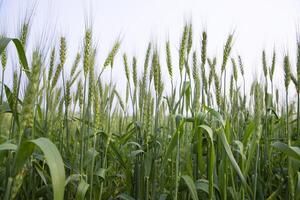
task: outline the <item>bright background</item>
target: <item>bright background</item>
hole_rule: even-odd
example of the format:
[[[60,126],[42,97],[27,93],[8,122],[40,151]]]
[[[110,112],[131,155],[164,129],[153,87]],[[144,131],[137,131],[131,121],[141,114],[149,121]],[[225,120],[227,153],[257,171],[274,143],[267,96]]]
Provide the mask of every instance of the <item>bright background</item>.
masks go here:
[[[17,35],[24,17],[32,14],[31,27],[28,50],[28,56],[32,49],[38,46],[48,50],[62,35],[67,37],[68,45],[68,63],[72,62],[77,51],[81,50],[83,44],[82,40],[86,24],[92,24],[94,32],[94,42],[98,47],[97,65],[95,69],[99,72],[106,57],[117,37],[122,39],[121,48],[116,59],[114,70],[114,80],[120,89],[124,86],[125,76],[122,61],[122,55],[125,51],[129,57],[137,56],[139,69],[141,70],[147,45],[150,40],[157,44],[162,57],[163,72],[167,73],[165,58],[165,42],[169,37],[171,44],[174,70],[178,73],[178,54],[179,42],[184,23],[192,20],[194,28],[194,47],[198,49],[198,55],[200,55],[200,36],[203,29],[208,31],[208,57],[218,56],[218,67],[220,68],[222,50],[228,34],[234,31],[234,46],[231,56],[241,55],[244,60],[247,84],[247,89],[254,78],[262,81],[261,51],[266,48],[269,65],[274,47],[278,56],[275,74],[276,85],[280,87],[283,82],[282,69],[282,55],[288,51],[292,58],[293,68],[295,72],[295,58],[296,34],[299,22],[300,1],[294,0],[150,0],[110,0],[106,1],[68,0],[45,0],[41,1],[25,0],[0,0],[0,33],[13,37]],[[9,70],[17,68],[15,60],[11,60]],[[231,65],[229,61],[227,67],[231,69]],[[165,73],[164,80],[169,79]],[[6,79],[11,81],[12,75]]]

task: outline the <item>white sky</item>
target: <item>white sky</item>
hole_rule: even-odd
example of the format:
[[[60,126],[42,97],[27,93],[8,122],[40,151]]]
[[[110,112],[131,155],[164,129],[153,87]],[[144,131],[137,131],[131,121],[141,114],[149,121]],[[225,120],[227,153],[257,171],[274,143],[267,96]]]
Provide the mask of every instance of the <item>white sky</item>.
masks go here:
[[[261,65],[261,52],[265,47],[270,64],[273,47],[275,47],[278,55],[276,73],[277,79],[275,79],[278,86],[282,83],[283,78],[278,76],[282,71],[282,54],[287,51],[293,56],[295,52],[296,33],[299,22],[300,1],[294,0],[150,0],[111,0],[107,1],[67,0],[45,0],[41,1],[27,0],[2,0],[0,12],[0,31],[12,37],[18,33],[20,22],[28,9],[35,7],[33,17],[30,39],[30,44],[35,46],[40,42],[41,34],[46,33],[56,39],[63,35],[67,37],[69,49],[69,63],[73,62],[74,54],[82,47],[82,38],[87,17],[92,16],[94,35],[94,40],[98,45],[98,72],[114,42],[119,36],[123,39],[114,70],[114,80],[120,87],[125,79],[121,55],[126,51],[129,57],[134,55],[138,56],[138,63],[141,69],[147,45],[150,40],[157,43],[161,53],[165,54],[164,45],[167,38],[171,41],[173,64],[176,73],[178,67],[177,50],[182,29],[185,21],[192,21],[194,26],[194,47],[198,49],[199,56],[200,36],[202,30],[206,29],[208,33],[208,56],[218,56],[219,65],[221,61],[220,55],[229,32],[235,31],[234,47],[231,56],[241,55],[244,60],[246,75],[249,85],[254,76],[261,80]],[[164,57],[162,57],[162,65],[166,66]],[[231,63],[226,67],[231,68]]]

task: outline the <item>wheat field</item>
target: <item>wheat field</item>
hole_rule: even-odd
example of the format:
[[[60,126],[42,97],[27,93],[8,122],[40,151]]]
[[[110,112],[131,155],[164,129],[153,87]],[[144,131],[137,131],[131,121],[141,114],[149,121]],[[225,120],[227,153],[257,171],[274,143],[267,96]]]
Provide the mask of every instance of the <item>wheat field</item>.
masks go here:
[[[297,48],[295,65],[291,65],[291,57],[288,53],[281,55],[274,52],[261,51],[260,67],[264,80],[249,82],[245,77],[243,58],[232,53],[234,34],[229,34],[224,44],[222,57],[211,57],[206,53],[209,42],[209,36],[205,30],[201,33],[194,33],[192,23],[186,23],[182,30],[177,56],[170,49],[171,41],[166,41],[163,49],[159,49],[155,43],[149,42],[144,52],[144,57],[130,57],[124,52],[119,51],[122,41],[117,39],[111,47],[104,62],[96,62],[98,48],[93,39],[92,27],[86,27],[82,47],[75,56],[71,65],[66,63],[69,45],[65,37],[60,37],[57,44],[51,44],[52,48],[46,53],[37,47],[29,53],[26,46],[30,24],[24,21],[18,38],[12,38],[2,35],[0,41],[1,67],[0,134],[0,199],[90,199],[158,200],[173,199],[236,199],[300,199],[300,109],[300,41],[295,41]],[[121,87],[124,92],[118,91],[113,72],[115,57],[120,57],[123,61],[123,71],[119,71],[126,79],[126,83]],[[7,73],[8,55],[6,47],[10,42],[18,56],[12,58],[17,66],[11,73]],[[280,71],[285,84],[280,88],[274,87],[274,70]],[[174,81],[174,69],[179,69],[179,83]],[[168,74],[162,74],[162,67],[167,67]],[[246,92],[245,85],[251,85],[251,89]],[[195,48],[195,43],[201,44],[199,49]],[[283,62],[278,62],[279,58],[283,57]],[[27,59],[26,54],[32,57]],[[290,93],[296,93],[296,97]]]

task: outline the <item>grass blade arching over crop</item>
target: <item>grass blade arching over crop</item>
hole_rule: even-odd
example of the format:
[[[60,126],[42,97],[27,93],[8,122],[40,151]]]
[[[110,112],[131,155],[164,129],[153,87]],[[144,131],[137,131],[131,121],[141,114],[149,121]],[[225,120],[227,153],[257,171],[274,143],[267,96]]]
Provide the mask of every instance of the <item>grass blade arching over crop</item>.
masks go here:
[[[53,189],[54,197],[55,200],[62,200],[64,196],[64,192],[65,184],[64,186],[65,179],[65,175],[64,164],[60,154],[58,150],[54,144],[46,138],[38,138],[38,139],[26,141],[22,142],[20,146],[17,151],[15,164],[14,167],[14,173],[12,173],[16,176],[21,170],[24,166],[24,165],[31,155],[33,153],[35,146],[39,148],[42,151],[50,171]]]

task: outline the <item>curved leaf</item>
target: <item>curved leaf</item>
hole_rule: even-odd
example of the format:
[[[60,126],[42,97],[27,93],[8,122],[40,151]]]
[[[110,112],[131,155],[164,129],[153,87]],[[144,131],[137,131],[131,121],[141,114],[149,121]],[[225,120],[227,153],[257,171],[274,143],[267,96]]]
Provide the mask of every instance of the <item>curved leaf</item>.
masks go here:
[[[18,54],[19,58],[20,61],[22,65],[25,70],[27,77],[29,77],[30,71],[29,69],[27,60],[24,49],[19,39],[15,38],[11,38],[1,37],[0,40],[0,54],[5,50],[8,44],[12,41],[14,44]]]
[[[209,107],[205,106],[204,107],[205,111],[206,110],[216,118],[216,120],[220,122],[223,127],[225,127],[225,121],[221,115],[220,113],[213,109]]]
[[[290,147],[286,144],[281,142],[273,142],[275,143],[271,144],[274,148],[280,151],[288,156],[293,158],[297,160],[300,160],[300,148],[296,147]]]
[[[103,168],[99,168],[96,172],[95,175],[99,176],[100,177],[104,180],[105,178],[107,169]]]
[[[251,190],[247,183],[245,178],[239,166],[236,161],[232,152],[229,144],[226,138],[224,131],[220,131],[222,132],[218,135],[220,135],[221,141],[228,157],[233,167],[237,173],[241,180],[243,184],[249,191],[251,194]]]
[[[140,154],[143,154],[144,152],[144,151],[140,149],[141,150],[136,150],[131,152],[129,156],[132,157],[134,157]]]
[[[4,143],[0,145],[0,151],[9,150],[15,150],[13,151],[17,150],[17,145],[9,143]]]
[[[65,186],[66,186],[72,181],[79,181],[81,176],[80,174],[73,174],[71,175],[67,178],[65,182]]]
[[[196,189],[199,190],[200,190],[208,194],[209,194],[209,181],[205,179],[200,179],[196,181],[195,186],[196,184]],[[218,186],[215,184],[213,185],[215,190],[216,190],[218,195],[220,196],[220,192]]]
[[[199,199],[197,193],[195,184],[191,177],[187,175],[184,175],[180,177],[185,181],[185,182],[188,187],[191,194],[193,200],[197,200]]]
[[[89,187],[89,183],[88,185],[82,178],[78,186],[76,194],[76,198],[74,199],[79,200],[84,200],[85,198],[85,196]]]
[[[22,143],[17,151],[17,152],[14,169],[13,173],[14,177],[23,167],[29,157],[30,157],[34,150],[35,146],[37,146],[42,151],[44,155],[50,170],[50,173],[53,187],[54,199],[57,200],[62,200],[64,197],[65,179],[65,175],[64,164],[61,156],[57,148],[56,147],[49,139],[45,138],[38,138],[38,139],[26,141]]]

